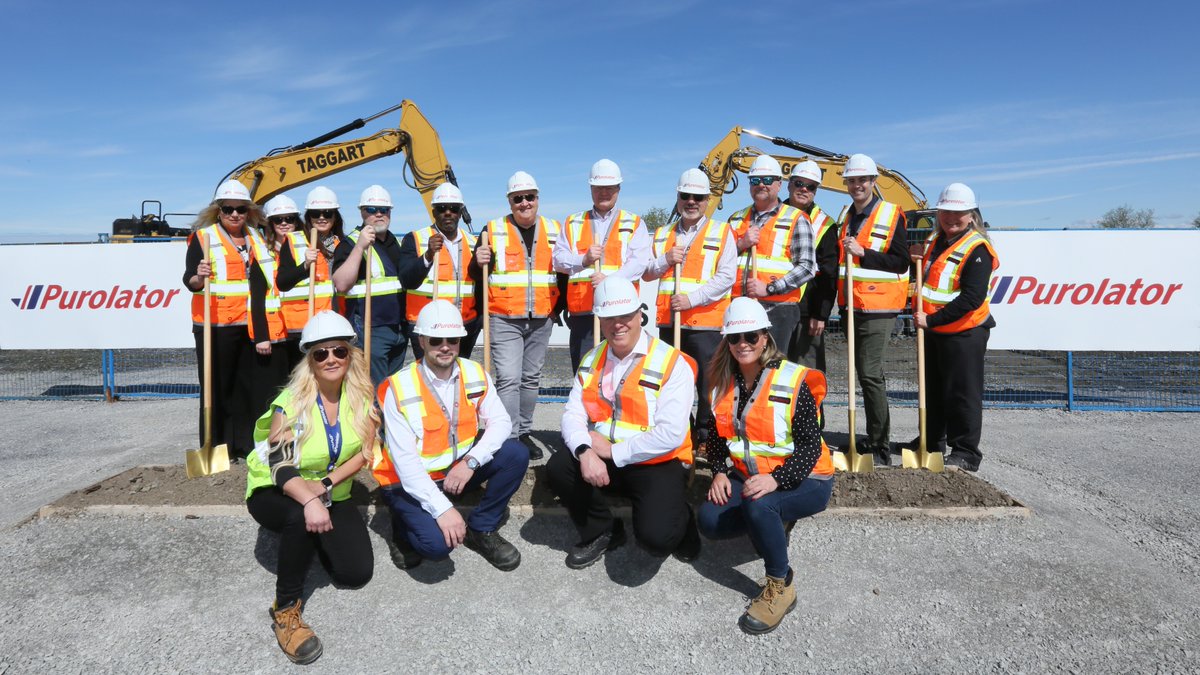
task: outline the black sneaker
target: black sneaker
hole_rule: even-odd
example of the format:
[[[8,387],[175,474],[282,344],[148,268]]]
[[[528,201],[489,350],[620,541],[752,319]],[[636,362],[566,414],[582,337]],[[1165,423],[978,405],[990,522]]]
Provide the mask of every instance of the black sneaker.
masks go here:
[[[501,571],[512,571],[520,565],[521,555],[514,545],[509,542],[496,531],[482,532],[468,528],[464,541],[465,546],[475,551],[485,558],[488,562]]]
[[[536,445],[531,435],[532,434],[521,434],[518,439],[522,444],[526,446],[529,452],[529,457],[531,461],[536,461],[540,460],[545,456],[539,445]]]
[[[409,570],[414,568],[422,562],[423,558],[411,545],[405,537],[400,537],[399,542],[388,540],[389,553],[394,565],[399,569],[404,570]]]
[[[978,471],[979,466],[979,462],[966,453],[952,452],[944,458],[944,466],[949,467],[955,467],[961,470],[972,472]]]
[[[582,569],[590,566],[600,559],[606,551],[613,550],[625,543],[625,537],[623,521],[619,519],[614,519],[612,529],[587,542],[574,545],[571,549],[566,559],[566,565],[572,569]]]
[[[684,537],[673,554],[676,559],[685,563],[689,563],[697,559],[700,555],[702,542],[693,516],[689,521]]]
[[[886,443],[882,445],[872,447],[870,451],[873,454],[874,462],[875,467],[887,467],[891,465],[890,452],[890,445]]]

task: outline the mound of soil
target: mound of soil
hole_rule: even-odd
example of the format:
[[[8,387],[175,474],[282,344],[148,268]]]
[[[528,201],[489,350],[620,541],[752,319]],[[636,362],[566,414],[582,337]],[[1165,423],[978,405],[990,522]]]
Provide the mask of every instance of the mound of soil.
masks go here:
[[[952,469],[938,475],[924,470],[885,469],[869,474],[838,474],[830,507],[891,508],[1008,507],[1020,505],[1016,500],[974,475]],[[244,502],[246,469],[243,463],[224,473],[188,480],[183,465],[136,467],[78,491],[73,492],[54,502],[53,506],[71,509],[97,505],[174,506],[240,505]],[[544,477],[545,466],[537,466],[530,469],[522,486],[511,502],[518,505],[551,506],[556,504]],[[352,501],[363,505],[377,501],[378,485],[365,470],[356,479],[352,491]],[[704,500],[711,478],[707,471],[700,470],[690,490],[693,504]],[[471,504],[478,500],[479,492],[462,497],[462,503]]]

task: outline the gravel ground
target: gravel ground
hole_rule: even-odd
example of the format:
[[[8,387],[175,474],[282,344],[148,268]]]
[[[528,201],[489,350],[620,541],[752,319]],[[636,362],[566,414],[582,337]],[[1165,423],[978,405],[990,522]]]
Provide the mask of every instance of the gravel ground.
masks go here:
[[[952,521],[820,517],[801,523],[792,535],[791,552],[800,586],[800,603],[776,633],[755,638],[743,635],[734,624],[763,569],[745,540],[710,543],[694,565],[655,560],[630,544],[589,570],[570,571],[561,562],[573,533],[565,518],[550,515],[514,516],[504,531],[524,552],[522,567],[505,575],[467,549],[406,574],[391,566],[382,537],[383,516],[373,518],[376,578],[361,591],[335,590],[318,564],[310,576],[308,618],[327,646],[314,671],[517,671],[864,672],[1065,671],[1078,672],[1196,672],[1200,647],[1200,503],[1194,498],[1197,464],[1179,461],[1196,434],[1196,418],[1189,415],[992,410],[985,412],[983,476],[1035,510],[1032,519]],[[246,517],[84,516],[38,520],[15,527],[38,506],[135,465],[181,461],[182,450],[194,443],[194,400],[121,403],[3,402],[0,410],[9,421],[0,452],[6,471],[0,479],[0,562],[6,572],[0,579],[0,673],[102,671],[279,671],[289,665],[274,643],[265,611],[272,598],[274,540]],[[901,408],[892,419],[898,441],[915,427],[915,410]],[[538,414],[539,429],[556,427],[559,407],[545,403]],[[845,426],[845,409],[828,410],[830,429]]]

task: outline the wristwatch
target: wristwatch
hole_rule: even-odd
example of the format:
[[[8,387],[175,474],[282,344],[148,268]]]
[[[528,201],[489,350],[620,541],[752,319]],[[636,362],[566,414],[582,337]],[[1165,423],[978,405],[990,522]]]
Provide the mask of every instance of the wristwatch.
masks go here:
[[[587,451],[591,449],[591,446],[587,444],[581,444],[575,448],[574,453],[575,458],[579,459],[582,454]]]
[[[325,476],[327,477],[322,478],[320,482],[324,487],[327,493],[331,491],[333,486],[333,481],[329,476]]]
[[[467,455],[464,460],[466,465],[469,469],[473,471],[477,470],[482,465],[474,456]]]

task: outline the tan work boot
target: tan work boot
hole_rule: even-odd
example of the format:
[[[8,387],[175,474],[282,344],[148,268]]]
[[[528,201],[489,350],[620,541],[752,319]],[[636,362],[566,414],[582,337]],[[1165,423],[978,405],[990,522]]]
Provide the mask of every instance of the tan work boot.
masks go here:
[[[320,641],[312,630],[302,619],[302,600],[298,600],[283,609],[270,608],[269,613],[274,623],[273,627],[280,647],[285,654],[292,662],[303,665],[311,663],[321,656],[323,649]]]
[[[796,605],[796,595],[790,572],[788,578],[766,577],[766,584],[759,596],[752,601],[749,607],[739,620],[739,626],[746,632],[754,635],[767,633],[775,629],[783,619]]]

